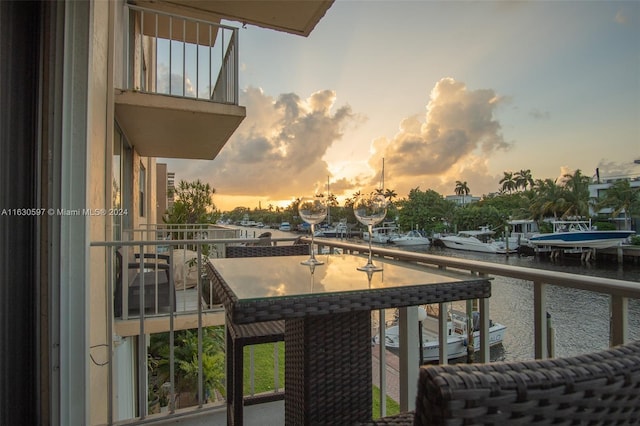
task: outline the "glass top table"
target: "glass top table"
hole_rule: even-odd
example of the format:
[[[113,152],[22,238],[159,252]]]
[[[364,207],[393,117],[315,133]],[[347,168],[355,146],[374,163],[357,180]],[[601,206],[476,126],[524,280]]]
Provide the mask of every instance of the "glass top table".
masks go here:
[[[213,284],[215,291],[225,308],[227,319],[235,324],[247,324],[265,321],[285,320],[285,422],[292,425],[315,424],[349,424],[370,421],[372,410],[371,311],[379,309],[400,308],[425,304],[489,298],[491,292],[490,279],[443,271],[385,259],[376,259],[376,263],[383,267],[382,271],[372,273],[356,270],[367,261],[360,255],[319,255],[325,263],[314,267],[299,264],[309,256],[257,257],[212,259]]]
[[[300,259],[304,260],[304,256],[296,257],[273,257],[251,258],[251,268],[247,268],[246,258],[234,259],[215,259],[210,261],[223,277],[233,277],[232,281],[227,280],[228,285],[239,301],[296,297],[312,295],[326,295],[342,292],[356,292],[387,288],[402,287],[460,281],[460,275],[448,276],[441,272],[431,272],[396,263],[382,262],[383,271],[369,273],[355,269],[364,263],[361,257],[349,255],[332,255],[315,256],[325,262],[324,265],[311,266],[300,264]]]

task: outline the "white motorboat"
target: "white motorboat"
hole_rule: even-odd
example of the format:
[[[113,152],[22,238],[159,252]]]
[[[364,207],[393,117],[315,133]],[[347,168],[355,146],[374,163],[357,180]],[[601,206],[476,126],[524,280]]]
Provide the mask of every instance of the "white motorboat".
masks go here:
[[[286,232],[291,231],[291,226],[289,222],[282,222],[279,227],[278,229],[281,231],[285,231]]]
[[[375,243],[384,244],[389,243],[391,238],[398,236],[398,228],[396,224],[392,222],[384,222],[381,226],[373,227],[372,230],[372,242]],[[362,235],[364,240],[368,242],[369,234],[367,231],[364,231]]]
[[[338,224],[334,227],[325,226],[317,228],[314,236],[319,237],[325,237],[329,238],[333,237],[344,238],[349,235],[349,230],[346,221],[341,220]]]
[[[447,355],[449,360],[460,358],[467,355],[468,347],[467,318],[465,313],[453,310],[449,314],[449,318],[447,326],[448,333],[447,344]],[[422,322],[422,340],[423,362],[439,361],[438,318],[428,314]],[[490,321],[489,336],[489,345],[493,346],[501,344],[503,341],[507,326]],[[399,348],[399,328],[396,324],[387,328],[385,332],[385,346],[390,349],[395,350]],[[473,328],[474,350],[478,351],[480,347],[479,324],[479,316],[477,312],[473,312]],[[379,345],[379,336],[375,336],[373,341]]]
[[[629,238],[636,231],[628,230],[599,230],[592,228],[590,219],[587,221],[553,221],[553,233],[536,234],[529,238],[529,244],[539,247],[545,246],[549,247],[572,248],[597,248],[601,249],[615,246],[620,244]]]
[[[424,237],[418,230],[412,230],[404,234],[393,236],[388,241],[398,246],[405,246],[426,245],[430,245],[430,241],[428,237]]]
[[[504,241],[497,241],[492,238],[494,231],[490,230],[486,225],[477,230],[460,231],[455,235],[441,237],[440,240],[447,248],[463,250],[489,253],[504,254],[518,251],[516,247],[508,247]]]

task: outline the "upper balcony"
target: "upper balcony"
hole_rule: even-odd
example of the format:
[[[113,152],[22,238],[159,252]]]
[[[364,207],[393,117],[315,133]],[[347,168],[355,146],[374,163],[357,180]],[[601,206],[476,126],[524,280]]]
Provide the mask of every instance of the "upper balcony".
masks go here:
[[[127,67],[127,87],[115,90],[115,113],[117,122],[128,139],[140,155],[154,157],[196,159],[213,159],[238,127],[246,115],[246,109],[238,104],[238,28],[219,24],[221,20],[209,21],[128,5],[128,39],[129,53],[125,59]]]
[[[301,36],[309,36],[317,24],[324,16],[327,11],[333,4],[335,0],[309,0],[301,1],[279,0],[242,1],[214,0],[136,0],[135,2],[138,6],[152,8],[158,11],[196,17],[214,21],[221,18],[229,20],[258,26],[264,28]]]

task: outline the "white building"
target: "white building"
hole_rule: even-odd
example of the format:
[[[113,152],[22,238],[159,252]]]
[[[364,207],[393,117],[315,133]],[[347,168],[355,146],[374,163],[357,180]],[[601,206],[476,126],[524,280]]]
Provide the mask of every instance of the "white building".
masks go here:
[[[597,182],[589,185],[589,196],[591,200],[600,200],[604,198],[607,191],[616,181],[623,180],[628,180],[631,188],[640,188],[640,175],[635,175],[631,176],[607,177],[597,180]],[[618,229],[626,229],[625,218],[625,212],[620,212],[618,216],[610,218],[616,223]],[[590,203],[589,209],[590,209],[589,213],[591,216],[598,215],[603,215],[610,216],[613,211],[611,208],[605,208],[598,211],[594,211],[593,204]],[[632,218],[630,217],[626,219],[631,221],[632,225],[632,229],[638,229],[640,218]]]
[[[445,195],[445,200],[454,202],[462,206],[466,205],[480,201],[481,197],[474,196],[470,195],[447,195],[446,197]]]

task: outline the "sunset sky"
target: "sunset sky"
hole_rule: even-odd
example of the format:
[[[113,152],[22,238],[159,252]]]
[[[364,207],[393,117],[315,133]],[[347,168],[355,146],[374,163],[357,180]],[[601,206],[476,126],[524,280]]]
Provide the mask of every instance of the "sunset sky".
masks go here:
[[[433,189],[444,195],[453,194],[456,180],[466,181],[474,197],[498,191],[503,172],[530,169],[535,179],[555,178],[578,169],[591,177],[599,167],[601,176],[640,175],[640,166],[632,162],[640,157],[640,1],[373,1],[337,0],[308,38],[248,26],[240,31],[240,104],[247,108],[247,117],[215,160],[166,160],[177,181],[200,179],[216,188],[215,203],[218,209],[289,204],[292,199],[325,190],[329,178],[332,193],[341,198],[379,185],[383,158],[385,166],[385,186],[404,198],[412,188]]]

